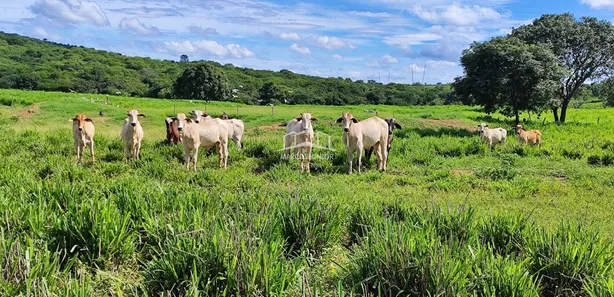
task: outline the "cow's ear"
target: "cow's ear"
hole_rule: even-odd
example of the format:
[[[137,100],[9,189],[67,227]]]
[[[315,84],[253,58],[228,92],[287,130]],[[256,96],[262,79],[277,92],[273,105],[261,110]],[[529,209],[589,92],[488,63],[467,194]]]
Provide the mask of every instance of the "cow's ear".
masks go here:
[[[93,120],[89,118],[86,118],[85,121],[90,122],[94,123],[93,122]]]
[[[192,119],[188,118],[185,119],[187,123],[192,123]]]
[[[67,121],[78,121],[78,119],[76,118],[71,118]]]
[[[395,122],[394,125],[397,129],[402,129],[401,125]]]
[[[336,122],[337,123],[341,123],[343,120],[343,118],[341,117],[337,119]]]
[[[295,119],[300,122],[302,119],[302,117],[298,117],[298,118]]]
[[[353,118],[351,119],[353,123],[358,123],[359,121],[355,118]]]
[[[174,121],[175,121],[179,120],[175,117],[172,117],[170,118]]]
[[[485,125],[485,127],[490,127],[487,125]]]
[[[141,113],[142,114],[138,114],[137,116],[144,117],[146,117],[146,115]]]
[[[312,116],[311,121],[313,121],[317,122],[319,120],[317,118],[313,117]]]

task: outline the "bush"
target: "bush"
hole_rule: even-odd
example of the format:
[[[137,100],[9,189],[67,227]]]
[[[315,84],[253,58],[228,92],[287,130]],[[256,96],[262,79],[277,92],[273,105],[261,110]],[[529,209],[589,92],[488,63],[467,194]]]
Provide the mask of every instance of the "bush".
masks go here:
[[[286,243],[286,251],[288,256],[293,257],[298,256],[301,252],[305,252],[313,257],[318,257],[322,254],[323,250],[339,240],[341,228],[341,221],[338,212],[338,206],[326,205],[315,199],[311,198],[301,198],[295,199],[291,198],[286,201],[280,202],[277,214],[281,228],[281,233]]]
[[[530,260],[529,271],[541,279],[542,295],[547,296],[577,296],[586,294],[585,282],[591,280],[598,280],[608,276],[614,271],[614,257],[611,242],[604,240],[596,233],[589,232],[579,226],[563,225],[553,233],[540,230],[529,240],[527,255]]]

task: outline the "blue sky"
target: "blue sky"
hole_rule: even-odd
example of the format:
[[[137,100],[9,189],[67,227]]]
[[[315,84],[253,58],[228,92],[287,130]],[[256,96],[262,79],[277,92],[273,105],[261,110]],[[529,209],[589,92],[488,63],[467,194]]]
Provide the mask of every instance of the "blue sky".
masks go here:
[[[207,59],[243,67],[276,70],[287,69],[299,73],[328,77],[343,77],[407,83],[416,82],[422,81],[423,76],[426,83],[448,82],[463,72],[458,62],[462,51],[474,41],[483,41],[495,36],[507,33],[510,29],[527,23],[545,13],[570,12],[577,16],[592,16],[607,20],[614,20],[614,0],[425,0],[341,0],[337,1],[227,0],[94,0],[90,1],[70,0],[29,0],[13,1],[1,0],[0,5],[0,30],[40,38],[112,51],[128,55],[177,60],[182,53],[194,60]]]

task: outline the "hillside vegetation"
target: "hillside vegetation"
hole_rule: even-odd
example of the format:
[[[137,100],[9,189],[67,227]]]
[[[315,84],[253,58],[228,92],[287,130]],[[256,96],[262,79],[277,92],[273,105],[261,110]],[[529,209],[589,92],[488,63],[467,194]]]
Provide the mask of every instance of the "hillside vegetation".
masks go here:
[[[183,63],[145,58],[124,56],[120,54],[76,46],[60,44],[0,32],[0,88],[70,92],[70,90],[83,93],[114,94],[118,91],[128,96],[159,98],[179,98],[182,93],[174,89],[174,85],[185,69],[191,65],[202,63],[211,65],[224,75],[229,83],[228,88],[231,92],[222,98],[205,98],[209,100],[225,100],[253,104],[257,103],[260,89],[267,83],[272,83],[278,91],[277,100],[282,103],[336,105],[353,104],[432,105],[453,101],[448,85],[427,86],[400,84],[389,84],[385,85],[371,81],[366,82],[340,78],[324,78],[297,74],[287,70],[277,72],[236,67],[230,64],[224,65],[211,61]]]
[[[387,173],[376,172],[373,158],[360,175],[348,175],[341,127],[334,122],[342,111],[350,111],[360,120],[370,117],[375,106],[322,107],[302,105],[269,107],[223,102],[195,103],[185,100],[160,100],[112,96],[110,105],[86,99],[96,95],[1,90],[0,95],[0,257],[0,296],[503,296],[612,296],[614,292],[614,195],[614,112],[597,104],[585,104],[582,109],[574,109],[566,125],[554,124],[551,117],[527,120],[526,127],[543,131],[542,147],[520,146],[511,132],[507,144],[492,151],[480,143],[474,127],[481,122],[510,129],[511,123],[498,114],[486,118],[477,108],[462,106],[409,107],[377,106],[380,118],[394,115],[404,129],[396,130]],[[169,114],[205,108],[213,117],[225,112],[246,122],[245,148],[240,152],[232,142],[228,170],[216,168],[217,156],[199,155],[199,173],[187,172],[182,164],[183,147],[164,144],[164,118]],[[330,136],[332,151],[316,150],[311,175],[299,173],[299,162],[281,160],[284,130],[280,124],[307,110],[320,120],[313,127],[320,137]],[[82,111],[95,121],[97,162],[77,166],[69,118]],[[145,133],[142,160],[125,163],[119,133],[126,111],[134,107],[148,116],[141,120]]]

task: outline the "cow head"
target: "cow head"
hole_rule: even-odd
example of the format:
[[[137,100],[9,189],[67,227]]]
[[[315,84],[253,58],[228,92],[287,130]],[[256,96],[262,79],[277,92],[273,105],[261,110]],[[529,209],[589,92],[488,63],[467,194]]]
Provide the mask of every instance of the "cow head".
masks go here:
[[[78,125],[78,131],[82,131],[86,122],[93,122],[93,120],[89,118],[86,117],[85,114],[77,114],[72,120],[74,124],[72,125]]]
[[[208,116],[207,113],[200,110],[194,110],[189,113],[194,117],[194,122],[198,124],[199,123],[206,120],[204,119]]]
[[[189,118],[183,113],[178,113],[176,117],[172,118],[173,120],[177,121],[177,127],[179,131],[182,131],[186,123],[191,123],[192,121],[193,120]]]
[[[312,117],[310,113],[302,113],[299,115],[301,116],[295,119],[302,125],[300,126],[303,131],[307,131],[312,125],[311,121],[312,122],[317,122],[318,120],[317,118],[313,117]]]
[[[350,128],[350,125],[353,123],[358,123],[358,121],[356,118],[355,119],[351,113],[347,112],[348,113],[342,113],[342,117],[341,117],[336,120],[337,123],[341,123],[343,128],[345,132],[349,132]]]
[[[130,123],[134,128],[138,122],[138,117],[145,117],[145,115],[138,112],[138,110],[131,110],[127,112],[128,119],[128,123]]]
[[[485,131],[487,127],[488,129],[488,125],[484,123],[480,123],[477,127],[478,127],[478,130],[480,134],[483,134],[484,133],[484,129]]]
[[[398,129],[402,129],[401,125],[393,118],[389,118],[385,120],[387,122],[388,126],[388,135],[392,135],[395,128]]]

